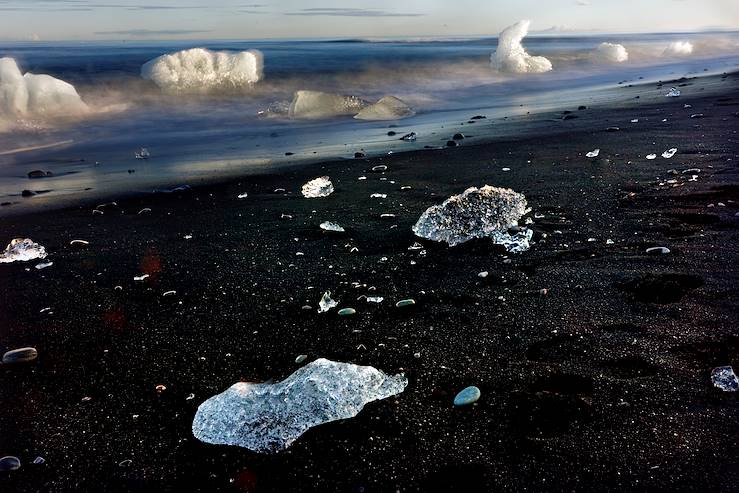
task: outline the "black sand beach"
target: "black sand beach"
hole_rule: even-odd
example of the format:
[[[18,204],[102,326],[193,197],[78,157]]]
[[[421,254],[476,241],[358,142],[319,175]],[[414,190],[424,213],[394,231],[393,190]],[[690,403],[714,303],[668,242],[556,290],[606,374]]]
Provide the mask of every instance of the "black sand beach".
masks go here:
[[[174,193],[123,198],[93,214],[95,205],[0,218],[3,245],[16,237],[29,237],[46,247],[52,267],[36,271],[35,262],[0,265],[0,348],[37,347],[37,362],[3,367],[0,455],[18,455],[24,466],[0,478],[1,491],[336,491],[359,492],[440,491],[737,491],[739,482],[739,395],[712,387],[711,368],[739,363],[738,223],[739,199],[739,76],[692,80],[682,97],[636,102],[624,108],[569,108],[577,118],[535,114],[537,131],[473,146],[463,140],[459,147],[313,165]],[[238,381],[280,381],[295,371],[298,354],[357,363],[408,376],[409,386],[399,396],[369,404],[356,418],[312,428],[285,452],[263,456],[240,448],[203,444],[192,436],[191,423],[198,404]],[[527,195],[535,242],[529,252],[511,255],[485,239],[450,248],[423,240],[426,254],[407,250],[416,240],[410,228],[425,209],[469,188],[486,184],[510,188]],[[320,175],[329,175],[337,191],[323,199],[304,199],[300,185]],[[315,312],[323,291],[358,311],[353,318]],[[460,409],[451,405],[456,392],[471,384],[481,388],[479,403]],[[348,229],[341,235],[326,234],[317,226],[331,220]],[[478,134],[502,123],[483,120],[468,128]],[[357,298],[372,293],[386,298],[379,306]],[[414,298],[416,306],[398,310],[396,300]],[[701,93],[702,83],[719,84],[720,92]],[[646,254],[654,246],[669,247],[669,255]],[[670,160],[659,155],[672,147],[679,150]],[[70,246],[73,239],[89,240],[88,247]],[[599,147],[598,159],[584,156]]]

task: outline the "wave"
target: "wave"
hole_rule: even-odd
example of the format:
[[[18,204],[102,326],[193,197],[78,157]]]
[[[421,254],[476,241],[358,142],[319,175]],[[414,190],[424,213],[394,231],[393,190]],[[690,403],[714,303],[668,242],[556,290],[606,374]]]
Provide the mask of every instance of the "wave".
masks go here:
[[[529,20],[523,20],[513,25],[508,27],[500,33],[496,52],[491,55],[491,63],[493,67],[502,72],[519,73],[538,73],[547,72],[552,70],[552,64],[547,58],[540,56],[532,56],[527,53],[521,43],[528,33],[530,22]]]
[[[142,77],[152,81],[164,91],[171,93],[200,94],[219,92],[238,92],[250,88],[263,78],[263,57],[260,51],[252,50],[235,53],[225,52],[216,52],[201,48],[194,48],[158,57],[144,64],[141,70]]]
[[[622,63],[627,61],[629,57],[628,51],[626,49],[623,45],[606,42],[603,42],[597,46],[597,48],[592,52],[591,57],[596,63]]]

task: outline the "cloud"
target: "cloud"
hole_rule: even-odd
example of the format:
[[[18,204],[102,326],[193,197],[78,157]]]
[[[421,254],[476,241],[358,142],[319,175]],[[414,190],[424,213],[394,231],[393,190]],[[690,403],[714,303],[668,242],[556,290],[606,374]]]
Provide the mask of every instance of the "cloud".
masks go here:
[[[138,29],[132,29],[130,30],[108,31],[100,31],[93,33],[96,35],[101,35],[105,36],[110,35],[117,35],[141,37],[175,35],[183,35],[208,33],[213,31],[207,30],[196,30],[178,29],[160,30]]]
[[[588,6],[590,5],[590,1],[588,0],[576,0],[576,4],[580,6]]]
[[[425,15],[417,13],[398,13],[375,9],[353,8],[309,8],[294,12],[288,12],[283,15],[292,16],[332,16],[355,17],[419,17]]]

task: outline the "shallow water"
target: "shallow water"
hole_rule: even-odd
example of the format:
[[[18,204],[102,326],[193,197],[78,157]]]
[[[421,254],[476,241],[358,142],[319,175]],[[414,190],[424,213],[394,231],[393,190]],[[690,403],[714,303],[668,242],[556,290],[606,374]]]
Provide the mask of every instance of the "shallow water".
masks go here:
[[[285,164],[352,157],[358,149],[373,154],[443,145],[460,124],[476,114],[486,114],[489,120],[581,105],[612,104],[628,100],[619,89],[624,85],[734,70],[739,66],[739,33],[585,36],[530,36],[523,41],[529,53],[548,57],[555,67],[551,73],[523,75],[500,74],[489,67],[489,57],[496,47],[495,38],[467,40],[325,41],[55,43],[19,43],[0,45],[0,56],[14,56],[24,71],[50,74],[74,84],[85,101],[98,113],[82,122],[24,122],[23,128],[0,133],[0,202],[13,202],[13,206],[0,208],[0,214],[36,207],[57,206],[104,193],[141,192],[268,169]],[[207,96],[163,95],[155,85],[138,77],[141,65],[158,55],[200,45],[215,50],[261,49],[265,59],[265,79],[248,93]],[[297,89],[312,89],[358,96],[372,101],[389,94],[402,98],[414,107],[418,115],[398,122],[365,122],[346,117],[307,122],[260,118],[256,114],[276,101],[286,101]],[[591,51],[603,41],[624,44],[631,59],[623,64],[601,64],[591,58]],[[662,52],[671,41],[690,40],[696,48],[690,57],[663,57]],[[491,131],[491,125],[465,127],[465,133],[504,135],[518,131],[501,120]],[[418,141],[410,143],[386,136],[390,125],[397,125],[398,137],[408,130],[418,132]],[[26,175],[33,169],[51,170],[55,176],[31,181]],[[134,153],[144,146],[152,153],[149,160],[135,160]],[[19,196],[23,189],[49,192],[25,200]]]

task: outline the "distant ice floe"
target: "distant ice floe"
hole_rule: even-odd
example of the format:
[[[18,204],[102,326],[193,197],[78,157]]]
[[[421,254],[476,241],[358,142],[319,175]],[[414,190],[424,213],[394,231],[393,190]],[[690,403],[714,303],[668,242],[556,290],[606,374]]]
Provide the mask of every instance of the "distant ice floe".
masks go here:
[[[365,108],[370,105],[370,103],[356,96],[347,96],[317,91],[303,90],[299,90],[295,94],[289,108],[289,117],[297,119],[319,119],[344,115],[355,115]]]
[[[38,259],[43,259],[47,257],[47,253],[44,247],[34,242],[30,239],[16,238],[11,241],[3,252],[0,253],[0,263],[10,263],[18,261],[28,261]]]
[[[199,406],[192,424],[192,432],[197,439],[207,443],[241,446],[256,452],[273,453],[285,449],[310,428],[329,422],[351,418],[357,415],[367,403],[400,394],[409,383],[403,374],[388,375],[371,366],[362,366],[323,359],[317,359],[296,371],[280,383],[258,383],[238,382],[223,392],[208,399]]]
[[[592,52],[591,56],[592,60],[598,63],[622,63],[627,61],[629,57],[628,52],[624,46],[620,44],[616,44],[607,42],[603,42]]]
[[[687,41],[677,41],[670,43],[663,53],[664,56],[687,56],[693,54],[693,44]]]
[[[538,73],[547,72],[552,70],[552,64],[547,58],[540,56],[532,56],[527,53],[521,43],[523,39],[527,35],[530,24],[530,20],[523,20],[501,31],[498,40],[498,48],[491,56],[491,65],[496,69],[502,72],[517,73]]]
[[[7,57],[0,59],[0,120],[24,118],[67,118],[79,116],[89,112],[89,108],[82,100],[73,85],[45,74],[21,73],[15,59]]]
[[[473,187],[469,188],[459,195],[452,196],[441,204],[431,207],[424,212],[413,227],[413,231],[418,237],[440,242],[445,242],[450,246],[455,246],[476,238],[490,237],[495,243],[503,245],[509,251],[517,253],[528,250],[533,231],[523,228],[513,234],[509,233],[510,228],[517,226],[519,219],[528,212],[526,199],[524,195],[507,188],[499,188],[486,185],[480,188]]]
[[[263,78],[263,57],[260,51],[252,50],[234,53],[228,52],[216,52],[201,48],[195,48],[164,55],[143,64],[141,71],[141,77],[152,81],[164,91],[172,93],[201,94],[224,92],[236,92],[248,89]]]
[[[354,118],[360,120],[374,120],[378,121],[391,120],[396,120],[412,116],[416,113],[412,108],[399,98],[392,96],[385,96],[376,103],[361,110]]]

